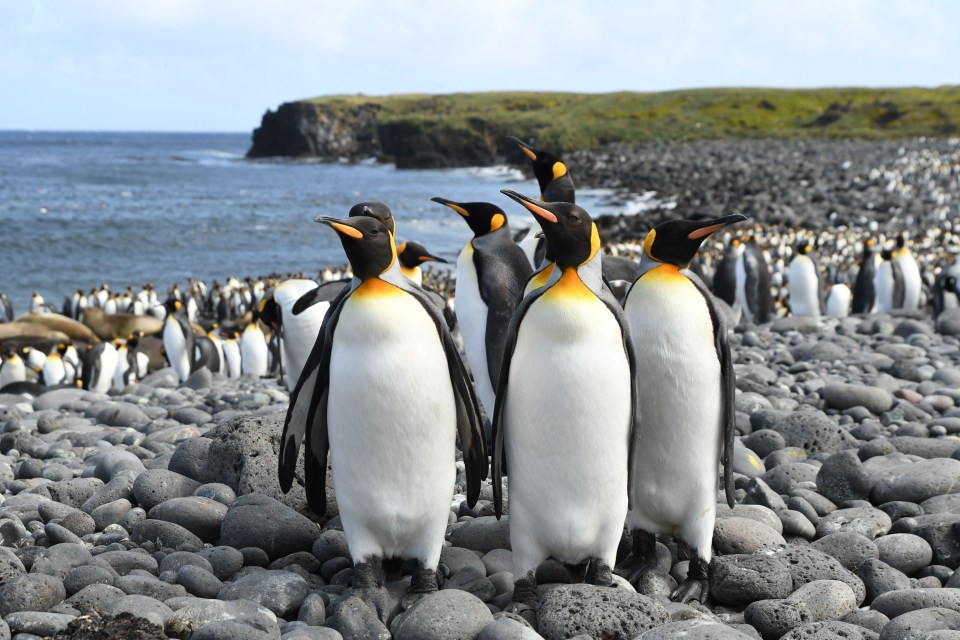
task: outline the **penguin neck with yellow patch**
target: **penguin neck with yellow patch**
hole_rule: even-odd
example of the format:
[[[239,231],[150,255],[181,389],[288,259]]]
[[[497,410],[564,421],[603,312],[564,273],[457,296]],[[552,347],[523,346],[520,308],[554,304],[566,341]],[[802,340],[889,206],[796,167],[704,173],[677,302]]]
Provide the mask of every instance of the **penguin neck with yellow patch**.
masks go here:
[[[544,294],[545,299],[598,299],[603,286],[599,231],[595,223],[592,223],[589,258],[579,265],[565,265],[555,264],[546,277],[551,280],[551,275],[560,275]]]
[[[364,300],[381,298],[387,296],[404,294],[401,285],[404,281],[410,282],[403,273],[397,257],[397,251],[391,235],[391,248],[392,252],[391,261],[387,268],[379,274],[362,280],[354,279],[351,299]]]
[[[651,252],[656,235],[656,230],[651,230],[645,239],[637,275],[635,281],[638,280],[648,274],[659,279],[673,280],[676,278],[686,278],[680,272],[681,268],[686,268],[687,265],[680,266],[673,264],[660,261],[652,257]]]

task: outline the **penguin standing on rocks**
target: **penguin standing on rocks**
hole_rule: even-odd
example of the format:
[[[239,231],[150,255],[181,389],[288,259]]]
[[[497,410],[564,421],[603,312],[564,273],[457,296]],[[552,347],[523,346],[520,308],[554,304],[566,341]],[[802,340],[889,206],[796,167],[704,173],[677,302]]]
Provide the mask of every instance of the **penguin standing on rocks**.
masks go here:
[[[714,275],[712,286],[712,290],[715,296],[733,307],[737,300],[737,271],[739,239],[734,238],[729,241]]]
[[[41,368],[42,371],[43,381],[46,386],[53,386],[63,384],[66,378],[66,371],[62,357],[67,345],[63,343],[57,344],[57,349],[47,356]]]
[[[0,311],[2,311],[2,315],[0,315],[0,322],[12,322],[14,319],[14,313],[13,306],[8,296],[4,293],[0,293]]]
[[[888,313],[893,310],[904,308],[904,279],[900,263],[894,259],[894,251],[889,249],[883,249],[880,255],[881,260],[875,274],[876,308],[877,313]]]
[[[631,554],[617,568],[617,573],[635,583],[656,564],[655,534],[675,535],[694,552],[686,579],[670,596],[676,601],[706,600],[718,485],[718,465],[722,456],[727,502],[734,507],[732,468],[735,418],[735,377],[728,337],[728,324],[714,297],[696,277],[682,273],[708,235],[747,218],[737,214],[706,221],[673,220],[660,224],[648,233],[641,262],[641,273],[629,291],[624,310],[632,335],[636,362],[643,363],[645,378],[638,386],[642,430],[638,447],[632,450],[631,508],[627,520],[633,543]]]
[[[609,587],[628,504],[629,467],[627,455],[636,436],[636,372],[630,338],[620,305],[602,278],[598,228],[586,211],[570,203],[541,203],[513,191],[502,191],[534,214],[555,252],[558,280],[526,296],[512,319],[500,377],[494,420],[493,490],[496,515],[502,514],[501,475],[508,473],[510,493],[510,531],[515,583],[512,611],[532,618],[537,596],[535,570],[548,557],[569,564],[588,564],[586,582]]]
[[[851,306],[852,294],[849,287],[846,283],[838,282],[831,286],[826,298],[825,305],[825,312],[827,316],[838,318],[844,318],[849,316]]]
[[[222,345],[226,367],[226,372],[228,379],[239,379],[242,373],[241,356],[241,351],[237,339],[239,336],[239,332],[234,332],[230,336],[223,341]]]
[[[457,283],[454,300],[458,326],[463,337],[466,356],[471,368],[480,402],[488,417],[492,416],[509,323],[532,270],[523,252],[513,240],[505,213],[498,206],[484,202],[460,203],[434,196],[433,201],[451,208],[463,218],[473,232],[473,238],[466,243],[457,260]]]
[[[791,315],[795,316],[819,318],[821,314],[821,294],[820,273],[816,262],[811,254],[812,246],[807,241],[800,241],[795,248],[795,254],[789,265],[788,272],[789,307]]]
[[[26,380],[26,366],[15,350],[10,349],[7,353],[0,369],[0,389],[10,384],[18,382],[22,382]]]
[[[768,322],[772,319],[773,311],[773,301],[770,289],[770,273],[767,260],[762,250],[755,240],[748,237],[737,247],[738,259],[736,266],[737,301],[742,309],[743,317],[748,323],[757,324],[763,324]]]
[[[294,389],[321,328],[329,303],[325,301],[312,304],[297,314],[292,310],[298,300],[307,293],[317,288],[317,283],[311,280],[301,279],[289,279],[282,282],[268,295],[261,302],[261,317],[280,338],[280,357],[284,383],[289,392]]]
[[[268,365],[268,347],[265,335],[258,325],[259,313],[255,313],[253,321],[245,327],[240,339],[241,371],[242,375],[252,375],[259,378],[267,375]]]
[[[875,244],[874,239],[868,238],[863,242],[863,252],[852,295],[852,312],[856,314],[874,312],[877,306],[876,285],[876,273],[878,265],[879,257],[874,250]]]
[[[923,283],[918,264],[909,250],[906,246],[906,236],[901,232],[896,239],[896,249],[893,255],[895,262],[899,266],[903,281],[903,299],[902,308],[908,310],[918,310],[920,306],[922,295]]]
[[[184,306],[181,300],[174,298],[170,298],[162,304],[167,314],[164,321],[162,337],[165,351],[169,363],[176,373],[180,382],[184,382],[189,376],[192,371],[192,364],[194,349],[194,340],[191,326],[186,316]]]
[[[477,403],[468,376],[440,312],[419,287],[401,274],[391,230],[379,220],[364,215],[347,219],[317,218],[337,232],[355,274],[349,289],[328,312],[320,334],[290,400],[280,447],[279,482],[284,493],[292,486],[301,441],[306,440],[304,484],[309,507],[321,517],[326,509],[325,478],[329,450],[340,518],[354,565],[353,591],[384,619],[388,618],[382,561],[389,558],[411,559],[416,563],[406,604],[438,589],[437,570],[456,478],[455,443],[459,433],[466,473],[468,505],[476,504],[487,469],[485,442]]]
[[[83,356],[82,388],[99,393],[106,393],[111,388],[115,371],[117,367],[119,357],[116,349],[111,342],[103,342],[93,345],[89,345]]]

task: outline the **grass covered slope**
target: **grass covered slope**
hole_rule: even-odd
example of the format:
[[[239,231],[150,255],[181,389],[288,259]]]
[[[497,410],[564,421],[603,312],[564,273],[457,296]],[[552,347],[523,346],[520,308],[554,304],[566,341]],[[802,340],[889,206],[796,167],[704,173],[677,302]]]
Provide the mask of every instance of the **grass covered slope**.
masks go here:
[[[508,129],[525,136],[535,136],[541,146],[564,149],[587,148],[610,142],[641,142],[658,139],[793,138],[878,138],[957,135],[960,131],[960,85],[933,89],[919,88],[874,89],[850,88],[801,90],[748,88],[703,89],[650,93],[627,92],[602,94],[503,92],[436,95],[348,96],[321,97],[305,101],[335,110],[369,104],[378,105],[382,124],[403,121],[427,127],[475,128],[481,121],[492,127]]]
[[[286,103],[264,115],[261,126],[254,133],[250,156],[304,156],[357,159],[372,156],[408,167],[481,166],[519,157],[515,146],[504,139],[508,134],[534,140],[537,146],[561,153],[593,148],[612,142],[638,143],[656,140],[857,138],[878,139],[960,135],[960,86],[933,88],[864,89],[846,88],[799,90],[751,88],[704,89],[649,93],[586,94],[533,92],[501,92],[430,95],[352,96],[328,96]]]

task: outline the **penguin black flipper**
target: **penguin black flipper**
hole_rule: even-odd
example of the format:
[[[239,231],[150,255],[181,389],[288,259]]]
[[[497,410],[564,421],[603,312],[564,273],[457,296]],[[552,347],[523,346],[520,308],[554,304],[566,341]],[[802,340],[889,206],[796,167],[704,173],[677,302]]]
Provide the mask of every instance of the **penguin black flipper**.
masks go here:
[[[190,362],[190,373],[194,372],[200,367],[195,356],[195,342],[191,325],[189,320],[181,314],[176,313],[172,316],[178,324],[184,337],[185,343],[185,351],[188,355]]]
[[[473,259],[479,279],[478,283],[480,296],[487,308],[487,318],[485,332],[487,367],[493,389],[497,389],[501,365],[501,357],[506,343],[509,324],[514,312],[516,300],[521,296],[526,282],[532,271],[528,260],[520,247],[513,242],[505,228],[473,240],[474,250]],[[487,254],[491,251],[497,253],[497,260],[491,260]]]
[[[744,257],[749,261],[745,286],[748,305],[754,311],[754,319],[756,324],[763,324],[770,321],[770,317],[772,310],[772,301],[770,293],[770,275],[764,258],[759,248],[748,245]]]
[[[640,426],[639,391],[636,358],[631,335],[624,311],[622,302],[616,297],[609,282],[604,276],[602,286],[598,297],[607,307],[616,320],[620,328],[623,339],[623,345],[629,365],[631,386],[630,424],[628,452],[628,487],[633,487],[634,456],[640,445]],[[632,491],[628,491],[628,510],[633,508]]]
[[[518,305],[508,327],[507,338],[503,355],[496,392],[496,400],[493,419],[491,420],[493,443],[492,470],[492,487],[494,502],[495,514],[498,521],[502,515],[502,478],[507,472],[507,463],[504,447],[504,441],[503,416],[511,361],[515,348],[520,325],[531,305],[548,290],[546,286],[529,293]]]
[[[305,461],[322,456],[325,464],[326,458],[326,411],[318,411],[319,405],[326,402],[326,391],[329,381],[330,339],[338,321],[344,302],[352,287],[346,287],[339,293],[325,317],[317,338],[291,395],[281,438],[278,465],[279,484],[283,492],[288,492],[292,486],[300,447],[307,433],[317,432],[310,439]],[[322,500],[313,500],[310,484],[306,487],[308,502],[313,510],[321,517],[325,512],[325,469],[320,480],[320,491],[324,496]],[[322,424],[314,424],[319,414]]]
[[[319,285],[303,294],[292,307],[292,311],[294,315],[298,315],[310,307],[321,302],[331,302],[337,300],[339,296],[349,289],[350,279],[340,279],[342,280],[332,281]]]
[[[716,352],[721,366],[721,387],[723,407],[722,411],[723,443],[722,459],[724,474],[724,488],[728,505],[733,508],[735,504],[733,476],[734,437],[735,423],[735,375],[729,339],[729,327],[725,315],[718,306],[716,300],[699,277],[690,277],[691,273],[688,278],[702,295],[708,308],[713,326]]]
[[[475,394],[471,380],[447,325],[443,312],[436,304],[428,292],[418,285],[404,277],[401,281],[390,282],[416,299],[433,320],[445,354],[454,395],[457,420],[457,430],[461,445],[467,481],[467,505],[473,507],[479,498],[482,481],[488,478],[488,469],[486,443],[479,404]]]
[[[901,309],[904,307],[905,289],[903,274],[902,269],[896,260],[889,260],[894,280],[893,301],[893,309]]]

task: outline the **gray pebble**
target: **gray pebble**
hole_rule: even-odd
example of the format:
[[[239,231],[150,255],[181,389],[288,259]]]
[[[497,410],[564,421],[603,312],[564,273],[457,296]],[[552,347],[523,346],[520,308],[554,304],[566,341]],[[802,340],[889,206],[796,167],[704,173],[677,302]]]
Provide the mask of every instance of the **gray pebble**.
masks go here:
[[[756,453],[761,459],[765,458],[771,453],[778,450],[783,449],[786,445],[784,438],[781,434],[771,429],[760,429],[755,431],[743,439],[743,444],[749,449]]]
[[[915,503],[902,501],[894,501],[881,504],[878,508],[888,514],[894,523],[903,518],[920,516],[924,513],[924,509]]]
[[[5,617],[12,612],[21,611],[44,611],[63,601],[66,597],[66,592],[62,581],[50,575],[32,573],[19,576],[0,586],[0,616]]]
[[[881,479],[872,490],[872,499],[876,504],[898,500],[919,503],[932,497],[960,491],[960,460],[946,459],[933,459],[920,461],[907,466],[898,468],[899,473]]]
[[[196,496],[186,496],[188,497],[172,498],[161,503],[149,510],[147,517],[173,523],[181,526],[207,543],[215,543],[219,537],[221,525],[229,507],[212,499]]]
[[[857,508],[840,509],[821,518],[817,526],[817,535],[821,537],[838,532],[853,532],[858,533],[870,539],[874,539],[887,533],[893,525],[889,516],[881,510],[871,507],[855,507]]]
[[[127,471],[122,471],[107,483],[97,488],[80,506],[81,510],[89,514],[99,507],[121,499],[131,499],[135,478],[134,473]]]
[[[217,598],[223,600],[248,600],[268,608],[280,617],[286,617],[297,611],[309,592],[309,587],[302,577],[292,572],[267,570],[247,575],[224,586]]]
[[[114,449],[106,452],[99,456],[94,471],[94,476],[107,483],[118,475],[121,471],[131,471],[135,477],[145,470],[143,463],[137,456],[127,451],[120,449]]]
[[[779,639],[791,630],[801,625],[809,620],[809,613],[804,602],[785,599],[773,599],[756,601],[748,605],[744,611],[744,621],[756,629],[764,640],[773,639]]]
[[[98,560],[106,562],[120,575],[125,575],[136,569],[144,570],[150,573],[156,574],[158,570],[158,565],[157,560],[147,553],[135,551],[107,551],[96,556]]]
[[[203,548],[203,542],[195,535],[179,525],[161,520],[152,520],[148,519],[136,526],[131,533],[130,539],[138,544],[148,541],[163,548],[170,548],[179,550],[196,551]]]
[[[916,610],[908,612],[891,621],[883,630],[880,636],[880,640],[906,640],[925,639],[929,637],[929,632],[934,632],[939,630],[960,631],[960,612],[948,609],[936,607]]]
[[[882,593],[902,589],[907,589],[911,587],[910,579],[900,571],[878,559],[870,559],[862,563],[856,572],[863,582],[867,591],[867,602],[871,602]]]
[[[509,524],[509,516],[505,516],[498,521],[494,516],[483,516],[466,521],[452,529],[449,535],[449,540],[453,546],[464,548],[485,553],[495,549],[510,549]]]
[[[859,577],[848,570],[837,560],[831,556],[811,546],[802,546],[790,545],[773,551],[773,555],[781,561],[791,572],[795,589],[815,580],[839,580],[850,586],[855,593],[858,607],[866,597],[865,587]]]
[[[311,549],[313,554],[321,564],[331,559],[341,557],[349,558],[350,556],[345,536],[343,532],[335,529],[329,529],[322,532],[313,543]]]
[[[171,608],[154,598],[147,596],[134,594],[124,596],[113,601],[105,607],[104,614],[113,616],[123,613],[128,613],[136,617],[144,619],[162,628],[166,617],[172,614]]]
[[[171,572],[176,573],[183,567],[189,565],[198,566],[212,573],[213,569],[211,563],[199,553],[183,551],[175,551],[163,557],[159,564],[159,573]]]
[[[818,411],[792,412],[774,425],[773,429],[782,435],[787,446],[801,448],[810,453],[834,453],[857,445],[856,440],[824,414]]]
[[[869,495],[872,487],[872,483],[856,453],[851,450],[845,450],[832,455],[823,464],[816,477],[817,490],[836,505],[849,500],[866,499]]]
[[[879,634],[885,625],[889,622],[889,618],[879,612],[868,609],[861,610],[859,608],[843,617],[842,621],[859,626]]]
[[[238,498],[229,508],[223,522],[221,530],[221,544],[236,548],[255,546],[264,550],[272,560],[297,551],[310,550],[314,541],[321,534],[316,524],[287,506],[272,498],[258,494],[248,494]]]
[[[305,598],[298,611],[297,620],[304,622],[308,625],[313,626],[319,626],[323,625],[326,618],[326,607],[323,599],[318,593],[311,593]]]
[[[467,592],[472,594],[484,602],[488,602],[492,600],[496,594],[496,589],[492,582],[486,577],[485,570],[472,567],[465,567],[451,576],[443,585],[442,589],[456,589]]]
[[[644,640],[674,640],[681,637],[687,640],[749,640],[754,637],[727,625],[711,620],[694,619],[672,621],[654,628],[638,636]]]
[[[104,615],[110,606],[125,595],[121,590],[110,585],[96,583],[83,588],[65,601],[65,603],[82,611],[92,610]]]
[[[195,490],[193,495],[208,498],[216,501],[224,505],[228,506],[233,503],[237,496],[233,489],[227,485],[220,483],[207,483],[199,487]]]
[[[390,632],[383,624],[372,610],[359,598],[351,596],[343,599],[332,605],[330,613],[326,621],[325,625],[337,631],[345,638],[357,638],[381,640],[389,640],[391,636]],[[489,610],[480,602],[485,612],[489,615]],[[468,594],[463,594],[468,597],[473,597]],[[463,593],[461,592],[447,592],[451,593]]]
[[[785,509],[786,505],[783,499],[778,493],[774,491],[760,478],[751,478],[746,489],[746,496],[743,500],[744,504],[752,504],[764,506],[774,511]]]
[[[804,624],[792,630],[781,638],[781,640],[834,640],[839,637],[848,640],[877,640],[879,634],[856,625],[839,621],[822,621]]]
[[[190,496],[201,484],[187,477],[171,471],[158,469],[150,469],[139,475],[133,485],[133,494],[139,506],[148,511],[159,504],[173,498]]]
[[[146,520],[146,511],[139,507],[133,507],[123,516],[118,524],[127,531],[132,531],[139,524]]]
[[[838,620],[857,608],[856,596],[849,585],[837,580],[816,580],[802,586],[789,596],[790,600],[803,602],[806,607],[810,621]]]
[[[879,552],[879,559],[907,575],[912,576],[931,563],[932,559],[932,550],[928,542],[921,537],[911,534],[891,534],[879,538],[875,541]]]
[[[210,570],[218,579],[223,580],[227,579],[241,569],[244,564],[244,554],[238,550],[230,547],[218,546],[201,550],[198,554],[209,562],[210,566]]]
[[[782,523],[784,536],[799,536],[809,540],[814,538],[816,534],[816,528],[812,522],[799,511],[787,510],[776,512]]]
[[[488,576],[502,572],[513,572],[513,557],[511,551],[504,549],[496,549],[485,554],[481,559]]]
[[[116,577],[116,573],[101,566],[89,565],[86,565],[74,568],[69,571],[63,581],[67,596],[72,596],[84,588],[92,584],[101,584],[112,585]]]
[[[21,638],[28,633],[34,636],[47,637],[66,632],[68,624],[73,621],[76,616],[58,613],[29,611],[21,611],[7,615],[4,620],[9,627],[10,632],[16,634],[15,638]]]
[[[537,611],[540,633],[546,640],[554,640],[584,634],[594,637],[612,637],[616,633],[632,638],[647,630],[664,623],[668,620],[667,611],[657,602],[644,596],[621,589],[614,589],[583,584],[558,586],[548,591],[539,601]]]
[[[773,490],[780,494],[786,494],[803,482],[815,482],[818,472],[818,467],[801,462],[793,462],[778,465],[763,474],[762,478],[769,486]]]
[[[894,407],[895,400],[892,394],[884,389],[866,385],[854,384],[832,383],[824,386],[820,391],[828,407],[840,410],[848,409],[858,406],[863,406],[876,416]]]
[[[713,536],[713,545],[720,554],[750,554],[758,551],[770,549],[786,544],[782,536],[772,529],[764,524],[751,519],[734,517],[717,519]]]
[[[757,600],[780,598],[786,598],[793,590],[793,581],[789,570],[777,559],[764,553],[750,554],[718,555],[711,564],[710,579],[710,591],[714,599],[721,604],[733,606],[742,606]]]
[[[183,566],[178,572],[176,577],[177,583],[181,585],[192,595],[202,598],[216,598],[224,584],[214,575],[209,571],[193,564]]]
[[[129,595],[143,595],[161,601],[176,597],[182,597],[188,594],[182,585],[166,583],[151,575],[141,575],[132,573],[116,579],[113,585]]]
[[[887,616],[892,620],[904,614],[915,610],[936,607],[941,607],[960,612],[960,589],[904,589],[886,592],[878,596],[871,604],[871,608]]]
[[[169,462],[168,469],[200,482],[207,482],[211,474],[209,467],[209,452],[212,442],[210,438],[195,438],[186,440],[178,444]]]

